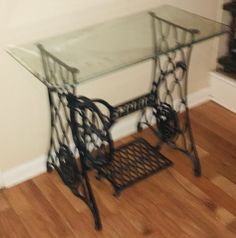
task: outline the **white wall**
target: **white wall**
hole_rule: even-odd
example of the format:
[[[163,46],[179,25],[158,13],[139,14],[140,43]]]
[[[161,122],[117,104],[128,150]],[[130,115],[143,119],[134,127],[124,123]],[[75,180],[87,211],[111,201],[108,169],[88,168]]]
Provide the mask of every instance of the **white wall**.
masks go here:
[[[218,0],[125,0],[14,0],[0,0],[0,63],[1,67],[0,72],[1,87],[0,100],[1,117],[0,130],[0,170],[5,171],[16,166],[46,154],[49,140],[49,114],[46,88],[2,50],[6,45],[12,43],[16,44],[28,42],[49,36],[106,20],[157,6],[161,4],[172,4],[179,7],[212,19],[216,19],[219,7]],[[143,66],[135,66],[135,68],[107,76],[101,81],[95,81],[81,88],[81,92],[89,95],[100,96],[114,103],[120,101],[124,97],[130,96],[128,90],[124,90],[123,84],[128,84],[126,78],[130,77],[137,82],[134,91],[143,88],[148,77],[148,66],[144,70]],[[191,78],[190,87],[191,92],[207,87],[207,83],[208,71],[215,66],[212,59],[214,55],[212,41],[196,46],[194,51],[192,65],[190,73]],[[101,84],[107,81],[110,83],[107,84]],[[107,85],[105,88],[100,85]],[[119,80],[120,76],[124,80]],[[126,85],[126,89],[131,86]],[[113,90],[114,93],[108,93]]]

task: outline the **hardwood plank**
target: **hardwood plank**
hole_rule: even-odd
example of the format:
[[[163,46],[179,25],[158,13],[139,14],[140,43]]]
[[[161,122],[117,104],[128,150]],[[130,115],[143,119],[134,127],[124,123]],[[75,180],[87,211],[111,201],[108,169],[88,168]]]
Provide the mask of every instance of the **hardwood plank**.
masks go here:
[[[227,229],[234,233],[235,234],[236,234],[236,220],[233,221],[229,224],[227,225]],[[235,237],[236,237],[236,236],[235,236]]]
[[[217,221],[220,221],[220,223],[226,226],[235,220],[236,216],[235,216],[223,207],[222,208],[219,204],[215,204],[212,198],[201,190],[180,174],[175,170],[171,168],[170,173],[177,182],[183,188],[196,198],[199,203],[200,206],[204,206],[199,210],[204,210],[208,212],[213,218],[217,217]],[[213,204],[214,205],[209,206],[209,204]]]
[[[35,234],[36,237],[74,237],[70,234],[71,232],[66,227],[64,223],[59,219],[58,214],[50,205],[43,196],[34,185],[32,181],[28,181],[19,185],[18,187],[4,191],[4,193],[10,204],[21,219],[26,228],[30,234]]]
[[[124,204],[124,209],[121,210],[123,213],[132,223],[140,233],[144,236],[147,234],[149,235],[154,234],[160,234],[167,237],[174,237],[175,234],[179,234],[181,238],[182,237],[192,237],[180,226],[178,225],[174,219],[169,219],[168,213],[166,213],[169,209],[167,205],[165,211],[163,211],[162,207],[157,206],[157,201],[161,200],[165,196],[155,186],[155,193],[149,192],[154,189],[153,186],[147,182],[142,182],[137,186],[131,189],[133,194],[128,194],[124,199],[127,201],[125,206]],[[140,186],[142,190],[142,196],[140,196]]]
[[[47,176],[40,176],[38,177],[33,179],[33,181],[40,190],[44,196],[53,208],[57,211],[59,215],[62,219],[63,224],[65,224],[73,231],[73,235],[76,237],[96,237],[96,233],[94,229],[93,223],[92,216],[89,216],[87,219],[86,216],[83,212],[79,212],[75,209],[67,198],[63,196],[63,194],[50,180],[50,176],[46,175]],[[74,197],[73,193],[70,195]],[[81,201],[77,198],[77,200]]]
[[[192,120],[194,128],[194,132],[196,143],[201,145],[204,149],[205,150],[209,152],[211,160],[208,161],[208,165],[214,165],[217,173],[220,173],[229,179],[235,182],[236,182],[236,173],[235,169],[236,165],[236,161],[234,152],[236,148],[234,145],[229,146],[229,143],[224,141],[223,137],[217,136],[206,127],[200,126],[197,120]]]
[[[215,112],[214,118],[209,112],[209,106],[207,106],[213,104],[210,102],[206,104],[204,104],[192,110],[191,111],[191,117],[194,118],[198,118],[199,123],[200,123],[207,126],[210,131],[214,131],[217,134],[222,136],[225,140],[230,142],[234,144],[235,145],[236,143],[234,139],[236,134],[236,129],[234,128],[230,128],[228,122],[232,120],[233,122],[235,119],[235,115],[232,113],[226,110],[218,111],[220,110],[216,111]]]
[[[195,185],[204,192],[208,194],[214,201],[224,207],[236,216],[236,204],[234,199],[217,186],[214,184],[207,178],[204,175],[200,178],[194,176],[191,167],[192,169],[191,161],[186,158],[182,153],[175,151],[172,150],[164,146],[163,150],[164,154],[171,159],[174,163],[174,168],[183,176],[188,179],[191,183]],[[204,168],[203,170],[203,174],[205,173],[204,171],[208,168]],[[209,206],[213,206],[210,203]]]
[[[226,193],[234,199],[235,199],[235,203],[236,201],[236,184],[235,184],[226,178],[222,176],[218,175],[220,176],[217,176],[211,180],[213,184],[214,184],[220,188]]]
[[[0,215],[0,237],[3,238],[29,238],[31,237],[27,231],[21,220],[20,220],[18,216],[14,211],[13,209],[9,208],[7,209],[1,210]]]
[[[8,202],[4,196],[3,194],[3,190],[1,191],[0,192],[0,212],[10,208],[10,206]]]
[[[213,121],[216,122],[217,122],[218,125],[222,125],[225,129],[234,133],[236,133],[236,128],[232,126],[235,124],[236,116],[236,114],[224,108],[212,101],[210,101],[208,102],[203,104],[197,107],[192,109],[191,112],[195,111],[199,111],[200,113],[204,114]],[[212,127],[213,126],[209,127],[212,128]],[[217,129],[217,127],[214,128]]]
[[[155,184],[155,185],[159,186],[169,199],[173,201],[173,202],[184,215],[186,221],[186,217],[188,217],[190,222],[189,223],[193,225],[198,229],[197,233],[191,234],[195,237],[204,237],[207,233],[211,237],[221,237],[224,235],[227,237],[234,237],[234,234],[228,231],[224,225],[215,219],[215,212],[218,208],[216,203],[212,206],[206,206],[205,203],[213,204],[212,200],[205,200],[205,197],[202,198],[196,197],[196,194],[199,195],[199,191],[195,187],[193,196],[192,188],[185,185],[189,183],[181,176],[181,184],[178,176],[178,180],[175,179],[178,173],[174,173],[175,177],[169,172],[168,176],[161,173],[157,180],[153,178],[152,180]],[[183,220],[180,225],[188,222]],[[182,186],[184,180],[185,187]],[[181,220],[181,217],[177,218]],[[193,228],[190,230],[193,231]]]
[[[73,205],[74,209],[75,209],[79,212],[82,212],[87,210],[87,205],[82,202],[75,196],[73,196],[69,188],[63,184],[63,183],[61,179],[56,172],[56,171],[51,172],[53,173],[49,173],[49,174],[50,179],[54,186],[56,186],[67,200]],[[49,176],[48,175],[44,175],[47,176]]]

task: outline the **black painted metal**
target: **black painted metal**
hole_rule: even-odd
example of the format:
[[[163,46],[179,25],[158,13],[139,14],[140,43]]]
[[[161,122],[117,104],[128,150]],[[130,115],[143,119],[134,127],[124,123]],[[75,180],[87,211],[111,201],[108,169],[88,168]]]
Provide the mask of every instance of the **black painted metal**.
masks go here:
[[[47,51],[42,45],[38,45],[42,58],[49,98],[51,114],[51,139],[47,162],[48,172],[55,168],[64,183],[70,188],[73,193],[87,204],[93,215],[96,229],[101,229],[101,221],[87,173],[91,169],[95,169],[99,177],[104,177],[110,181],[115,190],[115,195],[119,194],[121,190],[130,186],[136,182],[172,165],[172,162],[159,153],[159,151],[143,139],[139,139],[115,149],[109,129],[122,117],[138,111],[142,111],[142,115],[138,124],[138,129],[142,129],[144,125],[150,127],[161,143],[165,143],[183,152],[192,159],[195,175],[199,176],[201,172],[200,163],[193,138],[189,116],[189,112],[187,100],[187,76],[189,63],[195,31],[186,29],[164,20],[150,13],[153,33],[153,49],[155,53],[153,59],[153,82],[149,93],[116,106],[112,106],[100,98],[92,100],[83,96],[77,97],[75,89],[77,82],[78,70],[67,65]],[[174,41],[176,45],[168,45]]]
[[[107,164],[112,160],[114,149],[112,138],[109,129],[111,125],[110,121],[111,121],[110,117],[105,116],[99,109],[97,105],[96,106],[97,100],[93,101],[85,97],[77,97],[71,94],[67,95],[70,111],[71,123],[71,127],[73,134],[74,141],[79,151],[81,159],[83,160],[83,164],[89,169],[103,166]]]
[[[137,111],[144,109],[149,106],[153,105],[154,100],[153,102],[151,95],[150,94],[146,94],[144,95],[127,102],[121,104],[117,106],[113,109],[114,111],[115,119],[121,118]]]
[[[109,164],[97,168],[99,175],[109,180],[113,186],[115,190],[115,195],[119,195],[122,190],[147,177],[151,175],[172,165],[172,162],[166,158],[153,147],[144,139],[140,138],[135,140],[116,149],[114,154],[113,159]]]
[[[58,173],[63,181],[71,190],[75,196],[76,196],[86,203],[90,209],[93,215],[95,223],[95,228],[99,230],[102,227],[100,218],[96,203],[89,181],[87,173],[88,167],[85,161],[86,154],[84,150],[74,144],[72,138],[73,136],[70,127],[71,123],[69,110],[66,95],[75,94],[75,87],[71,86],[76,83],[76,79],[78,70],[70,67],[65,64],[45,50],[40,44],[39,47],[41,54],[48,90],[51,114],[51,140],[48,154],[47,167],[48,171],[55,169]],[[80,160],[76,160],[79,156]]]
[[[163,142],[167,142],[171,140],[177,136],[180,131],[179,125],[179,121],[177,113],[171,106],[170,104],[164,103],[160,103],[160,105],[157,105],[155,108],[154,115],[156,119],[156,124],[157,128],[160,133],[160,137]]]
[[[153,60],[153,82],[151,92],[152,97],[155,98],[155,104],[153,107],[153,112],[151,117],[147,117],[147,110],[144,110],[138,126],[139,130],[143,124],[149,126],[156,135],[164,142],[168,144],[172,147],[181,151],[190,157],[193,162],[194,172],[196,176],[201,176],[201,170],[200,163],[193,137],[189,115],[189,111],[187,99],[187,80],[189,64],[192,50],[192,44],[194,40],[195,31],[191,30],[187,30],[170,23],[168,24],[152,14],[153,39],[154,51],[156,52],[156,56]],[[176,42],[176,46],[174,50],[172,45],[168,45],[171,43]],[[169,52],[165,54],[157,54],[161,51]],[[157,126],[153,128],[153,122],[155,121]],[[157,32],[158,34],[159,40],[157,40]]]

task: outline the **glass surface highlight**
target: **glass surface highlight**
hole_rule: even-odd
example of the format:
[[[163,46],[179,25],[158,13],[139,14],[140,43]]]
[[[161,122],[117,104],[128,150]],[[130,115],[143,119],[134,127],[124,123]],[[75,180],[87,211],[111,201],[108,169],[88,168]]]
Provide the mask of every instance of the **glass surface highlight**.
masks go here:
[[[79,84],[80,83],[114,71],[149,59],[177,48],[185,45],[189,43],[185,38],[168,36],[166,42],[168,46],[155,48],[153,38],[152,18],[149,12],[143,12],[137,14],[117,19],[90,27],[67,33],[40,41],[25,45],[9,47],[7,51],[18,61],[34,75],[41,80],[44,81],[44,76],[40,53],[36,45],[39,43],[43,45],[45,49],[71,67],[77,68],[79,72],[77,79]],[[159,18],[171,22],[188,31],[195,33],[192,43],[196,43],[213,37],[228,32],[229,30],[228,26],[218,23],[174,7],[165,5],[158,8],[150,10]],[[167,34],[169,23],[162,23],[162,28],[162,33]],[[156,38],[157,44],[164,37],[159,34],[160,29],[157,29]]]

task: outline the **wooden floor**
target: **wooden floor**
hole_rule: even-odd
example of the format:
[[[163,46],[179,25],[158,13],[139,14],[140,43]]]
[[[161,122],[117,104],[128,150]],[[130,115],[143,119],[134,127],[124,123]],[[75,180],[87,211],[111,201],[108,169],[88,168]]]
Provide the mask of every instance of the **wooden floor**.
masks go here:
[[[97,181],[91,176],[92,185],[95,192],[103,223],[103,229],[100,233],[95,231],[89,209],[79,200],[72,195],[68,189],[64,186],[55,173],[42,175],[12,188],[0,191],[0,238],[10,237],[35,238],[40,237],[44,238],[53,237],[58,238],[77,237],[82,238],[105,237],[109,238],[118,237],[123,238],[127,237],[168,238],[185,238],[190,237],[195,238],[225,238],[236,237],[236,115],[220,107],[212,102],[210,102],[191,110],[191,116],[194,134],[203,169],[203,175],[200,179],[193,176],[190,161],[180,153],[164,147],[162,152],[175,163],[173,167],[157,174],[137,184],[133,187],[124,191],[118,199],[112,196],[112,188],[105,180]],[[148,131],[143,133],[146,138],[151,139]],[[121,141],[129,141],[130,137]]]

